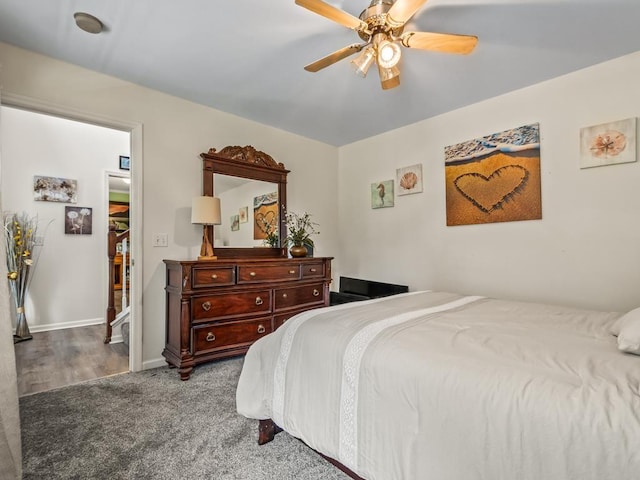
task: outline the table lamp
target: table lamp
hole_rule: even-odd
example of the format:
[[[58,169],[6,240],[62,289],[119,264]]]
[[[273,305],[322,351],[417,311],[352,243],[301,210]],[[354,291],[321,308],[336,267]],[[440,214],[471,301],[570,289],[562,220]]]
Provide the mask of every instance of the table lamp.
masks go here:
[[[200,253],[198,260],[214,260],[218,258],[214,254],[213,246],[209,240],[208,229],[208,225],[219,225],[221,222],[220,199],[216,197],[208,196],[201,196],[192,198],[192,209],[191,224],[203,224],[203,238]]]

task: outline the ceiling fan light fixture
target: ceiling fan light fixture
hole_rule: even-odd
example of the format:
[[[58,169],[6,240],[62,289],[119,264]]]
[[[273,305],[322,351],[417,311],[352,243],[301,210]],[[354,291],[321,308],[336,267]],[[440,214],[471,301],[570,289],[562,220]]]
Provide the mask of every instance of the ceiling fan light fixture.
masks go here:
[[[389,68],[385,68],[379,65],[378,64],[378,68],[382,89],[386,90],[394,88],[400,85],[400,73],[399,69],[395,66]]]
[[[401,50],[400,46],[396,43],[387,40],[383,40],[377,44],[377,62],[380,67],[389,69],[395,67],[400,60],[401,56]]]
[[[368,71],[371,66],[375,60],[375,52],[372,46],[367,46],[355,59],[350,62],[354,69],[356,74],[361,77],[365,78]]]

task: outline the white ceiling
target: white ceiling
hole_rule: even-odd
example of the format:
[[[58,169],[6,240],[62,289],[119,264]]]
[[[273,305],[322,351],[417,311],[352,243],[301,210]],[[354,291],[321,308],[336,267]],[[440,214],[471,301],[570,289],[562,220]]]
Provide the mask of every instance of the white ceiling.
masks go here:
[[[412,123],[519,88],[640,50],[640,0],[429,0],[404,29],[477,35],[480,43],[469,57],[403,49],[401,85],[393,90],[382,91],[375,70],[364,79],[353,74],[348,58],[317,73],[304,72],[303,66],[349,44],[361,42],[356,33],[296,5],[293,0],[81,0],[0,0],[0,41],[40,53],[323,142],[339,146]],[[73,12],[83,11],[99,17],[107,27],[106,32],[94,36],[75,27]],[[357,17],[368,4],[368,0],[326,0]]]

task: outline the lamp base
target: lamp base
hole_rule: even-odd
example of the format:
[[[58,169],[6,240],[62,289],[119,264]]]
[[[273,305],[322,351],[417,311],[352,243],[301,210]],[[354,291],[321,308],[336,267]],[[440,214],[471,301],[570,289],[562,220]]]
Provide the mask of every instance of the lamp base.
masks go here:
[[[209,240],[208,233],[207,225],[203,225],[203,239],[200,251],[200,255],[198,257],[198,261],[215,260],[218,258],[214,254],[213,246]]]

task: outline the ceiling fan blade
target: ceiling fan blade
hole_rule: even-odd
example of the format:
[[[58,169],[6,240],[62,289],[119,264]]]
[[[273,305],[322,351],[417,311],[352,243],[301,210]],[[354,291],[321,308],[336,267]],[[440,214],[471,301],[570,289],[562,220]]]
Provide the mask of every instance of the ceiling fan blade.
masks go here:
[[[407,32],[400,37],[402,43],[405,47],[412,48],[435,51],[445,53],[460,54],[465,55],[471,53],[474,49],[478,41],[477,36],[466,35],[448,34],[425,32]]]
[[[367,24],[358,18],[354,16],[320,0],[295,0],[296,4],[313,12],[349,28],[358,31],[367,31]]]
[[[304,69],[310,72],[316,72],[333,64],[351,55],[360,51],[366,44],[353,44],[348,46],[334,52],[304,67]]]
[[[425,4],[427,0],[397,0],[392,6],[387,13],[387,23],[393,28],[397,28],[403,25]]]

